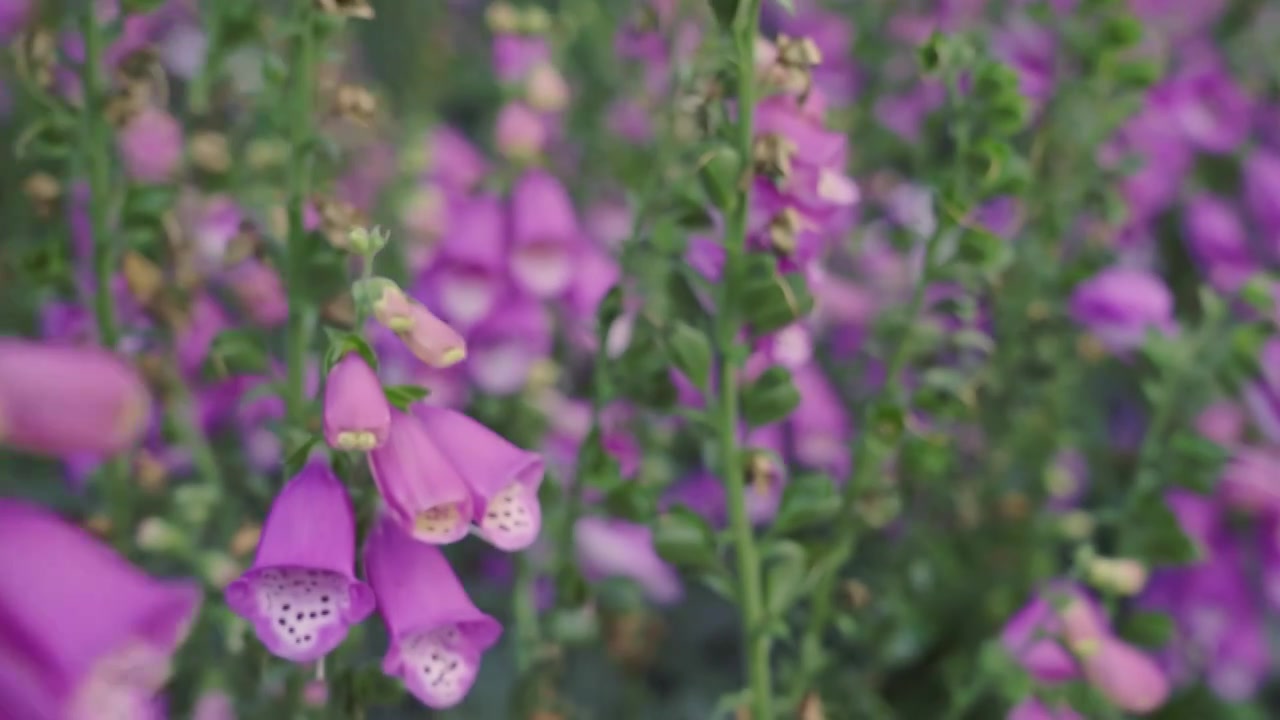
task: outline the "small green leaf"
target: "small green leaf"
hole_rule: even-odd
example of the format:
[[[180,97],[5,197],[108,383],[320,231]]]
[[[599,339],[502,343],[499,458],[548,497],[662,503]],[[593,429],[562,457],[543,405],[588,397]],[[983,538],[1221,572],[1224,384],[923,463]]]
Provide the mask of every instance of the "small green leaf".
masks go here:
[[[1166,645],[1172,636],[1173,632],[1173,624],[1171,618],[1166,614],[1155,612],[1143,612],[1139,611],[1128,615],[1121,628],[1121,637],[1141,647],[1152,649],[1159,649]]]
[[[126,220],[152,220],[160,217],[172,207],[176,201],[178,192],[176,186],[170,185],[134,185],[129,187],[125,200],[123,214]]]
[[[653,525],[654,546],[660,556],[665,560],[679,566],[698,568],[712,567],[718,564],[718,559],[714,534],[710,526],[703,517],[682,506],[677,506],[658,516]]]
[[[727,30],[731,28],[738,10],[739,0],[710,0],[711,7],[716,18],[721,27]]]
[[[765,605],[769,613],[776,617],[782,615],[798,599],[804,577],[808,568],[806,550],[794,541],[784,540],[772,543],[764,549],[765,581]]]
[[[623,293],[620,285],[614,285],[606,294],[596,309],[597,335],[601,338],[605,337],[615,322],[621,315],[623,311]]]
[[[822,475],[804,474],[790,480],[784,487],[778,512],[770,528],[770,532],[782,535],[829,522],[839,511],[841,501],[830,478]]]
[[[374,350],[360,334],[327,327],[325,329],[329,342],[323,361],[323,372],[326,377],[334,365],[349,352],[358,352],[365,360],[373,370],[378,371],[378,359]]]
[[[727,144],[721,144],[711,148],[699,161],[699,178],[708,196],[717,208],[728,211],[739,198],[737,190],[743,170],[743,165],[739,153]]]
[[[705,392],[709,389],[711,378],[712,352],[710,343],[705,334],[682,322],[677,321],[672,324],[668,342],[673,363],[697,388]]]
[[[578,449],[577,468],[579,481],[589,487],[610,490],[622,483],[621,473],[618,461],[603,449],[600,427],[594,427]]]
[[[224,330],[214,337],[204,364],[204,371],[207,377],[218,378],[241,374],[258,374],[266,372],[269,367],[269,358],[266,351],[266,345],[255,331],[239,328]]]
[[[758,427],[782,420],[790,414],[800,403],[800,395],[793,382],[790,371],[780,366],[774,366],[765,371],[753,382],[743,388],[741,406],[743,419],[751,426]]]
[[[780,329],[808,315],[813,310],[814,302],[803,275],[798,273],[781,274],[777,269],[775,258],[767,255],[753,255],[748,266],[748,277],[740,303],[745,319],[755,333],[762,334]]]
[[[297,474],[306,463],[312,451],[321,438],[317,436],[309,435],[295,440],[293,449],[286,454],[284,465],[286,477],[291,477]]]
[[[1159,495],[1147,499],[1129,516],[1127,526],[1131,528],[1133,548],[1129,554],[1151,565],[1184,565],[1193,563],[1201,558],[1196,544],[1183,531],[1176,517]]]
[[[403,411],[408,411],[410,405],[429,396],[430,390],[421,386],[409,385],[390,385],[383,388],[387,401],[393,406]]]

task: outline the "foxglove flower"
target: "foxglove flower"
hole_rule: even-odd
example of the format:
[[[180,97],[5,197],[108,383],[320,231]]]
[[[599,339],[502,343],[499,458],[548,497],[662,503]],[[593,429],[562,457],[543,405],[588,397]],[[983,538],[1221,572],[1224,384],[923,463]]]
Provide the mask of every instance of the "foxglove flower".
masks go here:
[[[169,179],[176,171],[182,161],[184,149],[181,124],[170,114],[159,109],[149,108],[141,111],[122,128],[119,140],[120,153],[125,169],[132,179],[145,183],[162,183]]]
[[[558,295],[567,289],[572,279],[579,230],[573,207],[567,192],[556,178],[543,170],[531,170],[516,181],[511,193],[511,218],[513,250],[510,260],[513,278],[522,289],[536,297],[545,298]]]
[[[232,610],[252,623],[258,637],[272,654],[299,663],[315,661],[336,648],[345,638],[349,627],[364,620],[374,609],[374,597],[369,587],[354,577],[355,545],[354,511],[344,486],[328,467],[315,462],[303,468],[279,493],[264,524],[253,567],[226,588],[226,601]]]
[[[412,354],[429,366],[435,368],[444,368],[457,364],[466,358],[467,350],[465,341],[456,331],[424,306],[408,297],[390,281],[376,278],[370,292],[377,292],[373,305],[374,315],[379,322],[397,335]]]
[[[30,452],[54,456],[82,453],[105,455],[119,452],[137,441],[148,427],[151,410],[150,394],[139,375],[112,353],[93,348],[77,348],[13,339],[0,339],[0,444]]]
[[[377,376],[358,352],[350,352],[340,359],[331,370],[326,381],[323,416],[325,439],[335,449],[366,451],[378,447],[386,440],[390,425],[390,407]]]
[[[1071,297],[1070,312],[1076,321],[1090,330],[1113,352],[1124,352],[1136,349],[1142,345],[1149,330],[1171,332],[1174,328],[1172,294],[1161,278],[1145,271],[1123,267],[1114,267],[1105,270],[1077,286]]]
[[[412,410],[432,440],[442,448],[447,459],[458,471],[470,489],[473,501],[473,520],[486,540],[499,549],[510,551],[522,550],[536,541],[541,525],[541,510],[537,494],[544,475],[544,461],[538,454],[517,447],[477,421],[457,411],[417,403]]]
[[[518,102],[510,102],[501,109],[495,122],[495,141],[498,151],[505,157],[521,161],[530,161],[541,154],[547,142],[547,130],[541,117],[528,106]]]
[[[167,681],[172,653],[185,637],[201,603],[201,589],[197,583],[160,581],[145,575],[91,536],[43,509],[19,501],[0,499],[0,637],[0,657],[4,658],[4,671],[0,673],[0,708],[5,717],[26,720],[94,720],[107,717],[136,718],[151,717],[155,693]]]
[[[1016,705],[1006,717],[1006,720],[1084,720],[1084,718],[1065,704],[1052,707],[1047,706],[1033,698],[1029,698]]]
[[[416,417],[393,409],[391,416],[390,432],[386,443],[369,453],[369,466],[375,482],[386,504],[389,515],[411,536],[423,542],[441,544],[456,542],[466,535],[473,515],[474,503],[467,485],[460,473],[450,462],[439,444]]]
[[[669,604],[677,602],[683,596],[683,587],[675,570],[659,557],[653,545],[652,531],[646,526],[619,520],[594,517],[583,517],[576,522],[574,536],[576,555],[580,567],[588,577],[602,579],[614,577],[628,578],[639,584],[649,599],[656,603]]]
[[[1260,269],[1250,244],[1245,226],[1236,210],[1223,199],[1202,193],[1188,201],[1185,210],[1184,220],[1187,236],[1196,259],[1201,263],[1204,272],[1214,286],[1227,291],[1235,291]]]
[[[1280,252],[1280,154],[1266,149],[1257,149],[1249,154],[1243,164],[1243,179],[1245,203],[1258,226],[1270,237],[1275,239],[1267,247],[1272,253]]]
[[[472,353],[465,367],[473,382],[483,391],[497,395],[513,394],[524,387],[536,363],[551,355],[553,339],[552,319],[544,306],[524,296],[515,295],[508,300],[506,311],[495,314],[474,329],[468,338]]]
[[[383,660],[383,671],[402,680],[411,693],[429,707],[443,709],[457,705],[467,694],[476,680],[483,652],[493,645],[502,633],[500,624],[474,606],[440,549],[414,540],[403,531],[399,522],[383,515],[370,534],[364,552],[365,566],[390,638],[390,646]]]
[[[437,255],[431,269],[423,279],[425,293],[433,308],[437,308],[450,324],[465,331],[490,315],[497,306],[506,287],[507,239],[504,208],[499,199],[491,195],[478,195],[459,201],[453,209],[448,230],[438,248]]]

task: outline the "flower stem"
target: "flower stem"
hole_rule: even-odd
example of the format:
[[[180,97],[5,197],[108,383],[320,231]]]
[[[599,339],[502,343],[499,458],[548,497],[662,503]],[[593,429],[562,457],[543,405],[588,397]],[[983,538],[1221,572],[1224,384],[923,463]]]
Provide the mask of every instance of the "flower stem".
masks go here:
[[[293,91],[289,109],[289,138],[294,156],[288,179],[288,232],[285,256],[285,276],[288,301],[288,313],[285,339],[287,372],[284,396],[288,424],[295,428],[305,423],[305,375],[309,334],[303,266],[306,261],[306,232],[304,226],[304,209],[309,193],[310,167],[309,161],[313,130],[312,123],[316,42],[311,0],[297,0],[300,7],[300,23],[292,54],[290,86]]]
[[[85,54],[81,70],[83,97],[82,127],[85,168],[89,187],[88,210],[92,235],[92,251],[95,282],[93,304],[99,343],[113,351],[119,343],[119,328],[113,292],[113,284],[117,262],[117,248],[110,227],[110,207],[111,131],[106,119],[107,79],[103,61],[105,41],[103,27],[97,20],[94,3],[88,3],[80,18]],[[109,517],[117,542],[125,542],[131,536],[132,506],[126,461],[122,458],[111,458],[104,463],[102,471]]]
[[[760,557],[746,505],[745,484],[738,438],[740,421],[738,402],[738,354],[735,349],[741,324],[738,308],[738,287],[745,253],[753,169],[748,160],[752,155],[755,96],[754,57],[761,0],[747,0],[739,5],[732,29],[737,61],[737,149],[745,165],[740,190],[726,222],[724,277],[718,289],[716,347],[719,363],[716,417],[721,475],[725,484],[731,532],[738,566],[738,593],[743,619],[744,664],[750,691],[751,717],[755,720],[770,720],[774,718],[769,636],[765,631],[765,611]]]

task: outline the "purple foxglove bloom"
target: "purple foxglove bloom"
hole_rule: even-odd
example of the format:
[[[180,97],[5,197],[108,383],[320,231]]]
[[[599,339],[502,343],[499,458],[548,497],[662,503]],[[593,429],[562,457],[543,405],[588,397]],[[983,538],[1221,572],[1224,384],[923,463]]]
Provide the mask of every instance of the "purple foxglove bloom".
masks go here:
[[[440,549],[417,541],[404,532],[399,522],[383,515],[371,532],[364,551],[365,567],[390,639],[390,646],[383,660],[383,671],[402,680],[411,693],[429,707],[443,709],[456,705],[465,697],[476,680],[483,652],[497,641],[502,629],[499,623],[475,607]]]
[[[444,126],[432,129],[421,148],[422,155],[420,159],[424,178],[441,181],[444,185],[460,190],[468,190],[476,186],[488,173],[487,162],[484,157],[460,131]]]
[[[622,98],[613,103],[607,112],[605,124],[610,133],[633,144],[639,145],[651,142],[654,137],[654,125],[649,110],[642,104],[634,99]]]
[[[793,381],[802,400],[788,420],[791,426],[796,459],[806,466],[827,471],[838,477],[846,475],[849,469],[850,456],[851,424],[843,403],[820,368],[814,364],[793,370]]]
[[[375,608],[374,596],[369,586],[355,578],[355,519],[351,501],[343,484],[324,464],[310,463],[288,482],[275,499],[264,525],[253,567],[227,587],[225,594],[229,608],[252,623],[259,639],[273,655],[298,663],[313,662],[335,649],[345,638],[349,627],[364,620]]]
[[[424,543],[445,544],[455,542],[466,536],[474,511],[473,500],[467,484],[458,471],[449,461],[441,447],[418,419],[408,413],[392,410],[390,431],[387,441],[368,455],[370,469],[390,516],[413,537]]]
[[[430,273],[424,279],[424,288],[432,306],[452,325],[464,331],[490,315],[498,305],[506,285],[505,268],[508,253],[504,211],[501,202],[492,195],[479,195],[457,203],[447,234],[438,248],[438,255]]]
[[[530,107],[520,102],[510,102],[501,109],[495,122],[495,143],[498,150],[504,157],[521,161],[530,161],[541,155],[548,141],[547,128],[542,117]]]
[[[1175,328],[1172,294],[1160,277],[1139,269],[1112,266],[1077,286],[1071,297],[1070,311],[1074,319],[1093,333],[1112,351],[1122,353],[1136,349],[1143,344],[1148,331],[1172,332]]]
[[[492,48],[492,60],[496,76],[504,83],[518,83],[535,67],[550,60],[551,49],[545,38],[507,33],[495,35]]]
[[[578,334],[575,339],[587,348],[595,348],[595,321],[597,308],[612,287],[619,282],[621,275],[617,261],[605,251],[593,245],[583,244],[578,261],[578,269],[566,294],[565,299]]]
[[[1260,270],[1260,265],[1251,248],[1246,229],[1237,211],[1223,199],[1207,194],[1199,194],[1187,202],[1184,212],[1185,229],[1193,252],[1211,283],[1223,291],[1234,291],[1244,284],[1252,275]]]
[[[242,309],[252,322],[262,327],[269,328],[278,327],[286,322],[288,311],[288,300],[279,273],[269,265],[256,260],[248,260],[237,265],[226,273],[226,281]]]
[[[1047,706],[1033,698],[1027,698],[1013,708],[1007,716],[1005,720],[1086,720],[1065,704],[1052,707]]]
[[[175,351],[179,366],[185,375],[196,375],[209,355],[210,347],[218,334],[231,327],[231,323],[225,311],[211,295],[204,292],[193,299],[184,322],[175,332]]]
[[[482,537],[499,549],[513,552],[528,547],[537,539],[541,524],[541,510],[537,495],[544,473],[544,460],[537,454],[517,447],[472,418],[453,410],[416,403],[412,411],[433,441],[439,444],[449,462],[456,468],[471,491],[474,507],[472,520],[479,528]]]
[[[1055,583],[1035,597],[1008,621],[1001,633],[1000,640],[1006,651],[1038,681],[1047,684],[1056,684],[1079,677],[1080,671],[1067,645],[1074,641],[1096,636],[1105,623],[1100,610],[1089,596],[1071,583]],[[1061,609],[1055,606],[1055,601],[1062,603]]]
[[[4,658],[4,672],[0,672],[0,707],[6,718],[29,720],[89,720],[108,717],[149,718],[156,693],[169,678],[171,655],[186,636],[202,601],[198,583],[161,581],[144,574],[97,540],[42,508],[19,501],[0,499],[0,594],[0,657]]]
[[[133,180],[144,183],[161,183],[171,178],[182,163],[184,148],[181,124],[170,114],[161,110],[149,108],[142,111],[128,122],[121,130],[119,138],[119,151],[127,173]]]
[[[1207,152],[1222,153],[1230,152],[1246,139],[1251,129],[1252,104],[1248,96],[1225,68],[1219,66],[1198,69],[1184,77],[1174,79],[1170,85],[1155,91],[1156,103],[1167,108],[1183,135],[1194,145]]]
[[[1280,442],[1280,338],[1270,338],[1263,346],[1260,352],[1259,363],[1262,375],[1259,381],[1245,387],[1244,398],[1254,424],[1265,437],[1273,442]]]
[[[474,329],[468,339],[471,352],[465,366],[468,374],[480,389],[491,394],[504,395],[519,391],[525,384],[535,364],[551,355],[553,336],[552,320],[546,309],[532,298],[516,296],[504,301],[505,311],[494,314]]]
[[[147,431],[151,417],[151,399],[149,391],[138,374],[114,354],[95,348],[79,348],[13,339],[0,339],[0,444],[24,451],[53,456],[76,454],[110,455],[129,447]]]
[[[617,249],[625,242],[631,238],[634,223],[632,210],[625,201],[606,200],[598,202],[588,208],[585,215],[584,222],[588,237],[605,248]]]
[[[1280,452],[1269,448],[1245,448],[1238,451],[1223,471],[1218,488],[1222,497],[1229,505],[1245,510],[1262,513],[1271,513],[1280,508]]]
[[[659,557],[654,547],[651,530],[646,526],[619,520],[594,517],[582,517],[575,526],[575,545],[577,561],[586,576],[593,579],[626,578],[637,582],[651,601],[665,605],[677,602],[683,596],[683,587],[675,570]]]
[[[553,176],[541,170],[531,170],[519,178],[512,189],[510,206],[513,249],[509,262],[512,275],[517,285],[536,297],[545,298],[560,295],[572,281],[579,229],[572,202],[562,184]]]
[[[877,98],[873,110],[876,120],[887,129],[909,142],[919,141],[926,118],[945,104],[946,96],[946,88],[941,84],[926,80],[921,82],[911,89],[894,95],[886,94]]]
[[[30,18],[33,4],[31,0],[0,0],[0,42],[5,42],[16,35],[23,29]]]
[[[1273,253],[1280,254],[1280,153],[1263,149],[1256,149],[1248,155],[1243,164],[1243,178],[1245,203],[1258,227],[1273,239],[1266,248]]]
[[[53,301],[43,305],[40,310],[40,336],[45,342],[77,346],[94,343],[96,339],[96,332],[93,318],[88,310],[84,306],[72,303]]]
[[[1163,705],[1170,693],[1169,680],[1152,658],[1127,643],[1111,637],[1103,637],[1098,640],[1098,645],[1079,650],[1084,673],[1089,682],[1103,695],[1123,711],[1134,713],[1148,713]]]
[[[1227,400],[1219,400],[1205,407],[1195,419],[1195,428],[1200,435],[1224,447],[1234,447],[1241,441],[1245,428],[1246,419],[1243,408],[1237,403]]]
[[[391,423],[390,408],[377,376],[359,353],[350,352],[337,362],[328,375],[325,389],[323,419],[325,439],[331,447],[341,450],[367,451],[380,446],[386,441]]]

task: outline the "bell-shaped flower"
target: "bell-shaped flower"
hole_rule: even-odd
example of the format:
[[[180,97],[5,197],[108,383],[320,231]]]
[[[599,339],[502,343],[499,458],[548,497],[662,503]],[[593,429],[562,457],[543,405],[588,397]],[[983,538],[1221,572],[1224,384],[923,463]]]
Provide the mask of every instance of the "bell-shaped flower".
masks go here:
[[[0,499],[0,610],[0,653],[4,669],[0,673],[0,716],[30,720],[91,720],[110,717],[150,717],[156,694],[169,677],[172,653],[185,637],[202,601],[198,583],[161,581],[147,576],[87,533],[39,507],[11,499]]]
[[[364,551],[365,567],[390,638],[390,646],[383,660],[383,672],[401,679],[410,692],[429,707],[443,709],[456,705],[465,697],[476,680],[483,653],[496,642],[501,633],[501,624],[476,608],[439,548],[417,541],[405,533],[398,521],[384,514],[370,534]]]
[[[393,409],[389,437],[385,444],[369,453],[368,459],[371,472],[391,517],[411,536],[422,542],[441,544],[456,542],[467,534],[473,514],[474,505],[471,493],[464,479],[445,454],[440,443],[429,433],[417,417]]]
[[[658,555],[653,543],[652,531],[646,526],[621,520],[596,517],[583,517],[577,521],[574,532],[575,552],[579,565],[586,576],[593,579],[626,578],[635,581],[651,601],[661,604],[675,604],[683,595],[683,587],[676,571]]]
[[[341,358],[330,371],[326,381],[323,414],[324,435],[329,446],[341,450],[368,451],[381,445],[386,440],[390,425],[390,407],[377,376],[359,353],[352,351]]]
[[[572,281],[579,233],[576,215],[567,191],[555,177],[542,170],[530,170],[517,180],[512,190],[510,205],[513,249],[509,264],[513,278],[524,291],[541,298],[553,297],[565,291]]]
[[[45,455],[58,456],[80,453],[106,455],[123,450],[138,440],[148,427],[151,413],[150,393],[139,375],[114,354],[95,348],[81,348],[15,339],[0,339],[0,445]]]
[[[454,410],[417,403],[412,410],[428,434],[458,471],[470,489],[473,501],[473,519],[483,538],[499,549],[513,551],[524,549],[536,541],[541,525],[541,510],[538,498],[538,490],[544,476],[544,461],[540,455],[517,447],[477,421]]]
[[[502,202],[493,195],[478,195],[457,202],[449,227],[438,247],[437,255],[431,269],[421,280],[425,298],[451,325],[465,331],[488,316],[497,308],[508,283],[505,267],[508,257],[506,215]]]
[[[226,600],[233,611],[251,622],[259,639],[274,655],[299,663],[315,661],[340,645],[351,625],[361,622],[374,610],[374,597],[369,587],[354,577],[355,547],[355,523],[353,507],[344,486],[327,466],[315,462],[303,468],[279,493],[264,524],[253,567],[227,587]]]
[[[1070,313],[1076,322],[1090,330],[1110,350],[1121,353],[1136,349],[1142,345],[1148,332],[1152,330],[1168,333],[1175,329],[1173,298],[1171,291],[1159,276],[1139,269],[1112,266],[1077,286],[1070,297]]]
[[[405,295],[403,291],[391,281],[381,278],[375,278],[360,285],[360,293],[368,298],[377,321],[397,335],[411,353],[429,367],[444,368],[457,364],[467,357],[467,348],[464,340],[456,330],[421,304]]]

